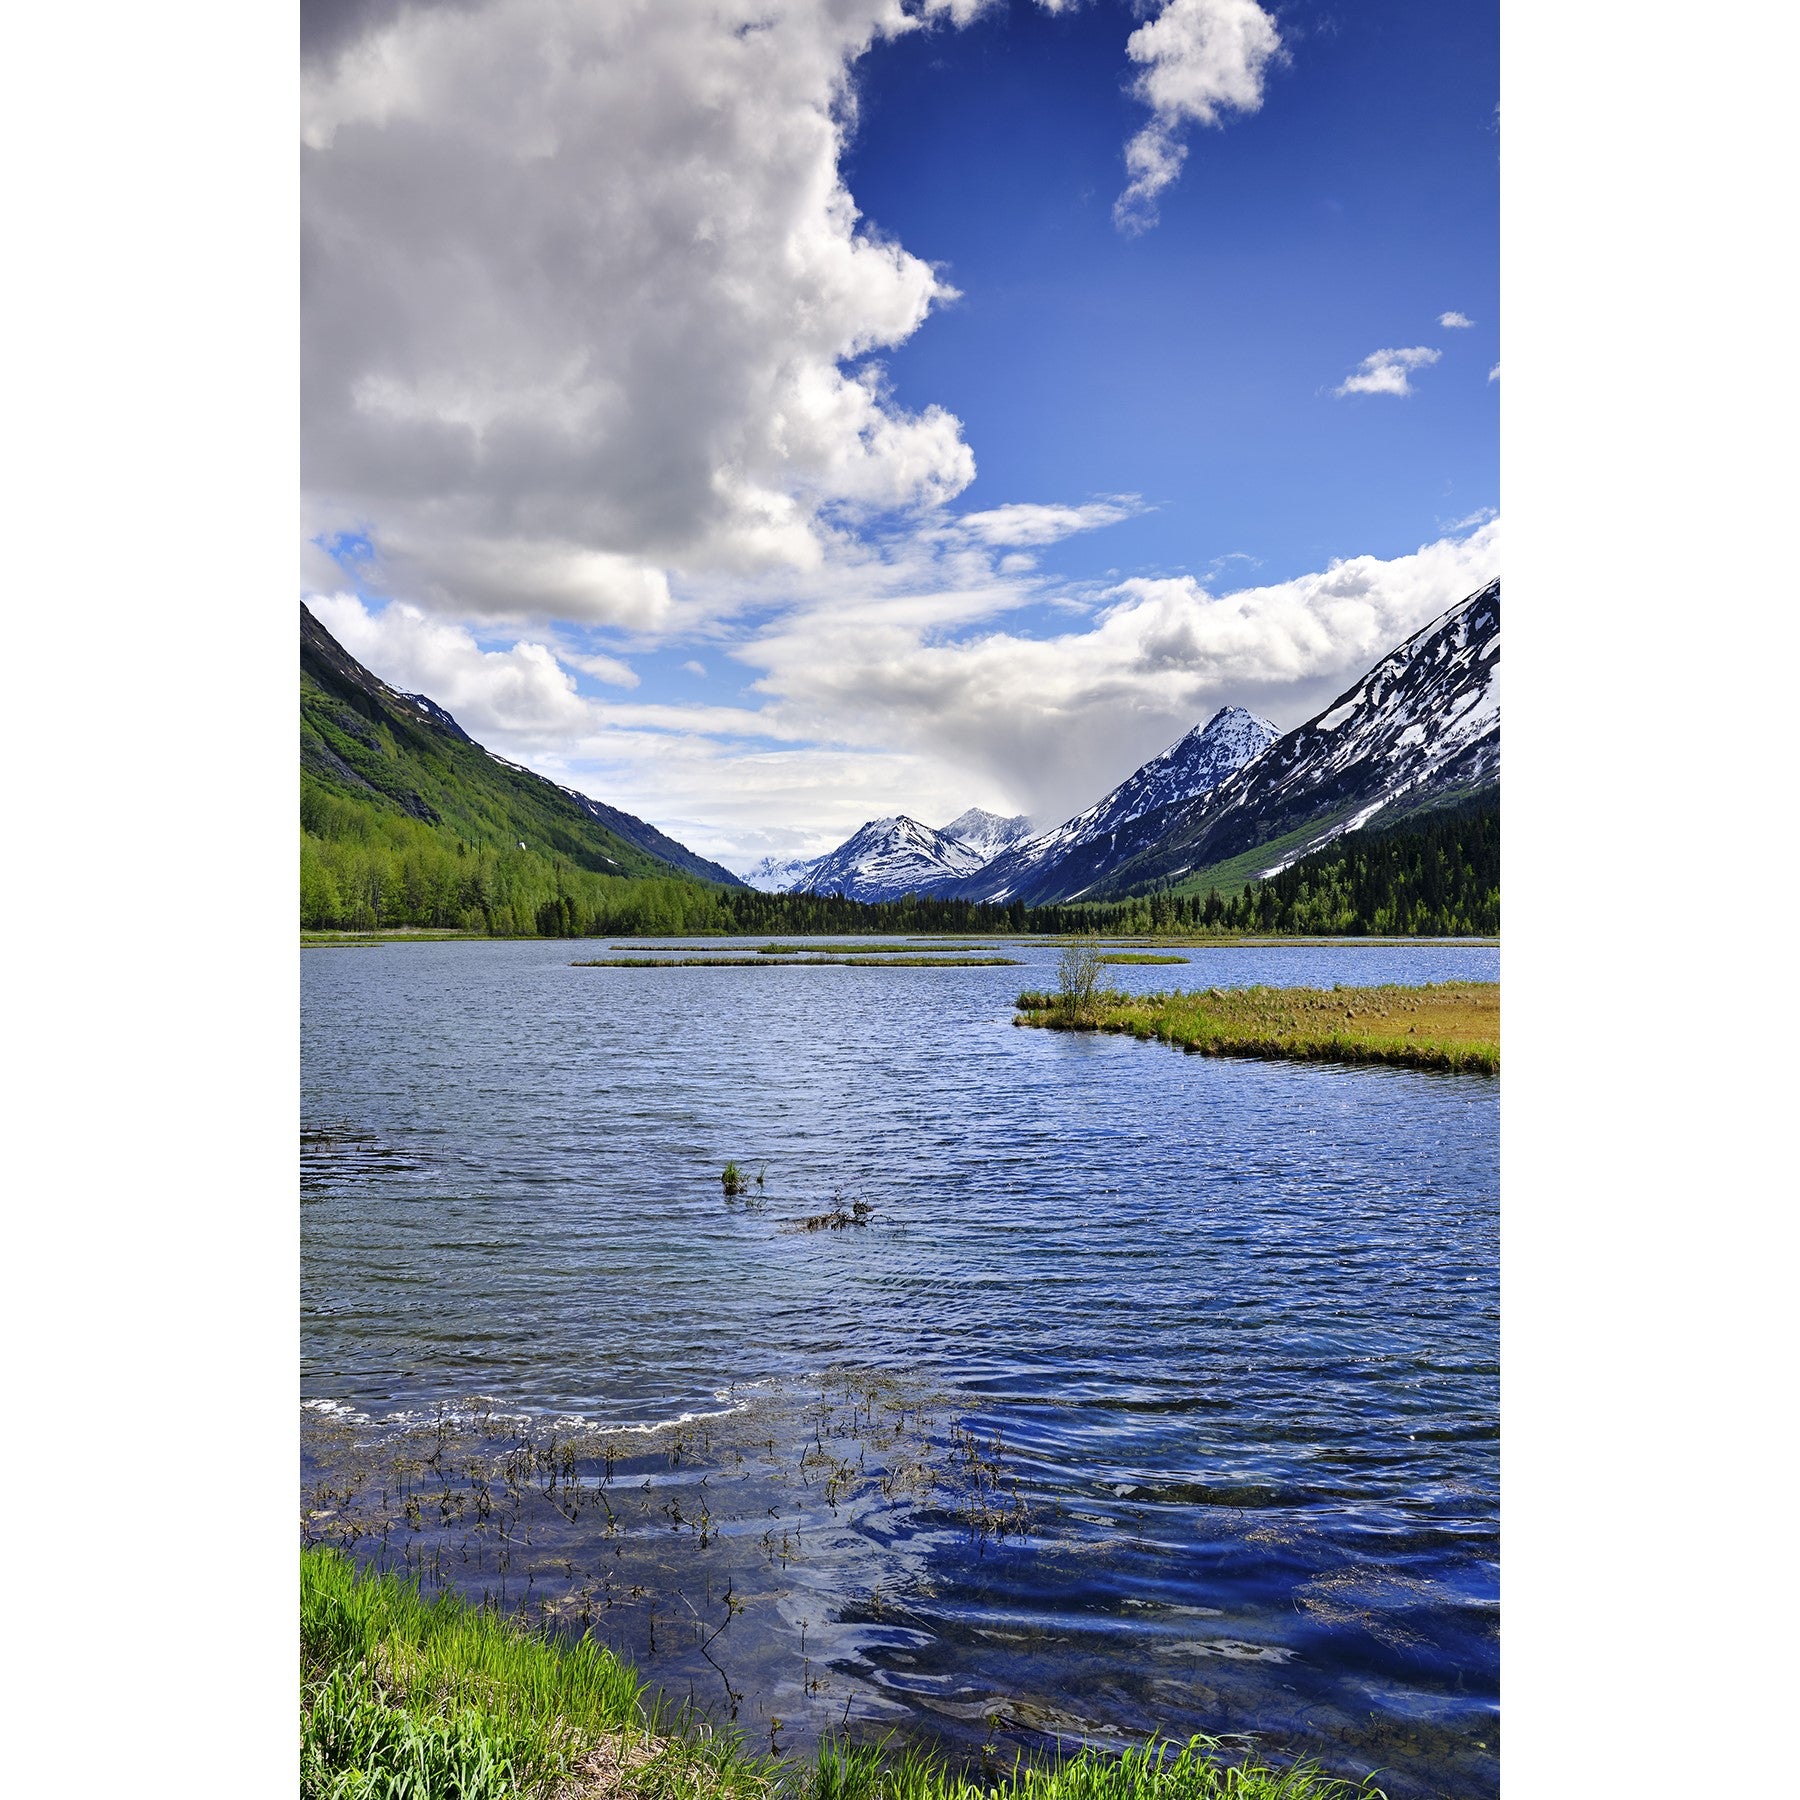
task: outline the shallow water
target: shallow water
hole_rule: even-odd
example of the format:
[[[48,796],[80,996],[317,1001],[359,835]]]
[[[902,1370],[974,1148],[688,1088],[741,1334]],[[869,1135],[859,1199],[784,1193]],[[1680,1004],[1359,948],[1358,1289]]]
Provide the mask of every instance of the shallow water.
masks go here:
[[[518,1421],[652,1422],[723,1413],[673,1461],[653,1433],[619,1477],[706,1495],[719,1524],[707,1541],[658,1521],[648,1498],[598,1546],[590,1523],[550,1516],[516,1562],[437,1560],[433,1573],[474,1593],[575,1586],[605,1554],[612,1601],[587,1623],[665,1683],[792,1747],[831,1725],[890,1726],[959,1746],[1222,1732],[1353,1775],[1378,1766],[1393,1795],[1497,1792],[1497,1083],[1481,1078],[1185,1056],[1128,1039],[1013,1029],[1012,996],[1054,982],[1054,945],[1003,946],[1023,968],[575,969],[600,943],[362,945],[304,952],[304,1392],[363,1418],[360,1442],[479,1393]],[[967,1441],[994,1465],[1008,1520],[961,1496],[882,1493],[870,1474],[890,1452],[857,1439],[860,1485],[828,1496],[788,1452],[851,1443],[813,1398],[859,1379],[937,1398],[919,1426],[947,1467]],[[1493,947],[1335,945],[1193,950],[1189,967],[1112,967],[1106,979],[1123,988],[1497,978]],[[867,1226],[801,1231],[837,1194],[873,1208]],[[719,1187],[728,1158],[764,1179],[739,1201]],[[774,1555],[770,1519],[805,1547]]]

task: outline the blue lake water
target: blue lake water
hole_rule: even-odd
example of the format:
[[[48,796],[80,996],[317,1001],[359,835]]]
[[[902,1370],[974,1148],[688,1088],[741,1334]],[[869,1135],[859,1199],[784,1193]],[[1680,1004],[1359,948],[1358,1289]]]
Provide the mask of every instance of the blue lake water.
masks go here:
[[[578,1618],[662,1683],[787,1748],[830,1728],[901,1733],[968,1751],[1201,1732],[1379,1779],[1393,1796],[1497,1793],[1497,1081],[1392,1070],[1212,1059],[1124,1039],[1013,1028],[1019,989],[1054,985],[1055,946],[993,944],[1025,968],[574,968],[604,943],[379,944],[304,951],[303,1380],[311,1417],[338,1420],[362,1448],[481,1395],[499,1414],[493,1437],[690,1420],[637,1436],[611,1476],[643,1487],[637,1512],[557,1514],[503,1556],[441,1553],[456,1531],[412,1518],[378,1549],[392,1560],[437,1545],[431,1578],[552,1609],[546,1598],[607,1583],[608,1604]],[[1193,950],[1189,966],[1109,968],[1124,988],[1498,979],[1493,947],[1336,945]],[[928,1493],[876,1476],[905,1455],[862,1430],[858,1383],[962,1480]],[[800,1222],[860,1198],[867,1224],[806,1232]],[[763,1178],[741,1199],[720,1190],[728,1158]]]

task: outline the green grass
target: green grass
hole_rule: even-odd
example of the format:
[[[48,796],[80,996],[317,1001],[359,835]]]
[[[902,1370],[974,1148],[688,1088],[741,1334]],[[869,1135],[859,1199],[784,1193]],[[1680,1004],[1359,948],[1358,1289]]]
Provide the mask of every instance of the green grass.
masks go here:
[[[1123,952],[1105,951],[1100,954],[1098,961],[1105,965],[1141,965],[1184,964],[1192,960],[1185,955],[1144,952]]]
[[[829,1739],[805,1762],[752,1754],[737,1734],[658,1716],[636,1671],[590,1639],[557,1643],[448,1594],[427,1602],[414,1585],[364,1570],[339,1550],[303,1550],[301,1565],[301,1800],[574,1800],[585,1793],[614,1800],[1294,1800],[1380,1800],[1380,1789],[1329,1778],[1308,1762],[1281,1770],[1257,1761],[1236,1766],[1217,1759],[1212,1740],[1147,1745],[1115,1757],[1092,1752],[964,1772],[937,1756]]]
[[[442,1794],[484,1800],[490,1796],[549,1793],[604,1735],[643,1726],[642,1684],[634,1670],[590,1641],[557,1647],[491,1612],[475,1609],[448,1595],[427,1603],[415,1588],[388,1576],[359,1573],[353,1561],[338,1550],[314,1549],[302,1553],[302,1800],[433,1800]]]
[[[1430,985],[1319,989],[1259,987],[1134,995],[1099,993],[1085,1013],[1077,1013],[1059,995],[1030,992],[1019,995],[1015,1025],[1121,1033],[1203,1054],[1368,1063],[1481,1074],[1499,1073],[1499,989],[1496,983],[1453,982]]]

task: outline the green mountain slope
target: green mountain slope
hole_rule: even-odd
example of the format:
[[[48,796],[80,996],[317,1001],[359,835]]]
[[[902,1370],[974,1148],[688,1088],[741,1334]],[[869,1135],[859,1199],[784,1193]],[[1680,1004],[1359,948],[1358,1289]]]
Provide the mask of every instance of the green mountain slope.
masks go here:
[[[713,883],[741,888],[737,878],[637,819],[488,755],[434,702],[390,689],[346,652],[302,605],[301,671],[302,914],[305,925],[430,925],[502,931],[555,930],[554,917],[595,904],[594,878]]]

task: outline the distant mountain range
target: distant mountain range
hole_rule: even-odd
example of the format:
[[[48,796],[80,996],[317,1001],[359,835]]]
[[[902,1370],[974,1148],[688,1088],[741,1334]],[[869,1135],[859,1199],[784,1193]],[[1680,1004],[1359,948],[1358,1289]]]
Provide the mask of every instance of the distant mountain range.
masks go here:
[[[747,884],[762,891],[812,893],[869,901],[893,899],[908,893],[938,892],[944,885],[982,869],[1001,853],[1031,835],[1028,816],[1005,818],[973,807],[946,826],[937,830],[905,815],[869,821],[829,855],[808,859],[764,859],[745,876]]]
[[[828,856],[800,861],[765,860],[746,879],[757,888],[879,901],[914,894],[1005,904],[1120,898],[1153,890],[1235,886],[1278,871],[1349,832],[1388,825],[1498,789],[1499,780],[1499,581],[1465,600],[1401,645],[1317,716],[1286,734],[1240,707],[1225,706],[1080,814],[1035,837],[1026,818],[1004,819],[976,810],[937,830],[904,815],[868,822]]]
[[[478,745],[447,711],[429,698],[392,688],[355,660],[302,603],[301,610],[301,756],[303,808],[308,788],[373,814],[404,815],[427,825],[442,825],[466,843],[560,858],[597,874],[644,876],[686,875],[732,887],[745,885],[732,872],[699,856],[646,822],[498,757]]]

